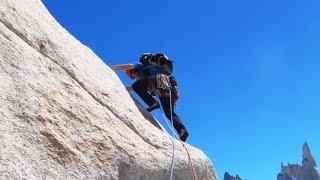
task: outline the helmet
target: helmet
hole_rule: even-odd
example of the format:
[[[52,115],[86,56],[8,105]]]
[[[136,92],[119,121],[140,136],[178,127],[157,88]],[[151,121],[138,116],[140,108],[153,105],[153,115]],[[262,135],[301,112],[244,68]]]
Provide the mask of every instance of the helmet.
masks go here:
[[[148,64],[150,60],[151,60],[154,55],[150,53],[147,53],[143,54],[140,58],[140,63],[144,64]]]
[[[157,53],[159,54],[155,54],[152,58],[151,63],[153,63],[157,64],[158,67],[160,67],[161,71],[164,73],[168,75],[171,75],[173,70],[173,61],[169,59],[166,55],[162,53]]]
[[[171,61],[166,55],[162,53],[158,53],[158,54],[153,55],[152,59],[157,62],[161,65],[165,64],[166,62],[170,62]]]

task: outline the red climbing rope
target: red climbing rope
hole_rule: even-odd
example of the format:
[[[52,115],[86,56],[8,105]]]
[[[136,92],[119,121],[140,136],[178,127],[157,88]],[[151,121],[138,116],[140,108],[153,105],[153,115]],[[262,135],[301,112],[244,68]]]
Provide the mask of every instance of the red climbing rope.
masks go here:
[[[180,140],[180,141],[185,149],[188,156],[189,161],[189,165],[191,166],[193,173],[194,180],[198,180],[196,173],[196,171],[191,159],[191,157],[189,151],[183,142]]]

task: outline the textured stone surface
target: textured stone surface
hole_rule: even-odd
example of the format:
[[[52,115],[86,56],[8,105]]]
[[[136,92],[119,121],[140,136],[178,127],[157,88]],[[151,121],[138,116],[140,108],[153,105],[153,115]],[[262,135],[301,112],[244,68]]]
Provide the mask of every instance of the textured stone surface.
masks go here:
[[[320,180],[320,176],[317,170],[316,166],[316,162],[313,156],[307,143],[306,142],[303,146],[302,155],[303,158],[302,165],[296,164],[289,164],[286,166],[281,165],[281,173],[278,174],[277,179],[280,180]]]
[[[169,135],[155,127],[141,115],[130,96],[114,72],[97,57],[90,49],[83,45],[58,24],[44,6],[40,0],[0,0],[0,179],[152,179],[165,179],[170,176],[168,170],[171,160],[172,146]],[[199,179],[210,179],[209,172],[215,177],[213,166],[207,156],[200,150],[191,146],[187,146],[190,151],[192,161],[195,166]],[[181,143],[176,141],[176,154],[174,178],[184,180],[192,179],[188,158]]]

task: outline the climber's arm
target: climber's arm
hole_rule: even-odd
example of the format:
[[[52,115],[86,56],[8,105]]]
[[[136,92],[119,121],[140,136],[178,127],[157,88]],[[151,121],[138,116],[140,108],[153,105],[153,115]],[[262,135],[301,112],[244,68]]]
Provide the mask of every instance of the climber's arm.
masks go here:
[[[133,64],[125,64],[121,65],[116,65],[111,68],[115,71],[120,70],[127,70],[134,69],[135,65]]]

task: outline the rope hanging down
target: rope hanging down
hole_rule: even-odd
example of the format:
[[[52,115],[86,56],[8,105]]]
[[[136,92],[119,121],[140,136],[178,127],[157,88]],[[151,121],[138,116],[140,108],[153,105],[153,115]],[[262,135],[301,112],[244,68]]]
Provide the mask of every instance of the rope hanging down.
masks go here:
[[[170,180],[174,179],[173,178],[174,164],[175,152],[175,148],[174,137],[178,136],[177,135],[171,125],[165,120],[165,121],[167,125],[170,129],[172,132],[171,140],[173,148],[172,149],[172,156],[171,163],[169,167],[170,174],[169,179]],[[171,112],[170,116],[172,120],[172,111],[171,106],[172,108],[171,101],[171,90],[170,93],[170,111],[171,109],[170,114]],[[164,111],[162,106],[160,106],[161,113],[164,119],[166,119],[166,116],[164,115]],[[160,103],[160,99],[158,96],[158,100]],[[172,123],[173,126],[173,121],[171,121]]]
[[[173,146],[173,153],[170,168],[170,180],[173,180],[174,163],[175,153],[175,148],[174,137],[175,137],[180,140],[181,143],[185,149],[188,156],[189,164],[192,170],[194,180],[198,180],[196,173],[195,168],[192,162],[191,157],[189,153],[189,151],[185,145],[180,139],[178,135],[175,131],[173,127],[173,109],[172,104],[171,91],[171,89],[169,94],[170,96],[170,111],[171,125],[166,121],[165,121],[168,127],[171,129],[172,133],[171,139]],[[161,106],[161,112],[162,116],[166,119],[165,115],[163,110]],[[160,101],[160,99],[158,96],[158,100]]]
[[[173,180],[174,163],[175,153],[175,148],[174,137],[180,140],[181,143],[185,149],[188,157],[190,167],[191,167],[193,175],[194,180],[198,180],[196,173],[196,171],[191,159],[191,157],[188,149],[185,145],[180,139],[178,135],[175,131],[173,127],[173,110],[172,105],[171,90],[170,93],[170,112],[171,124],[170,124],[166,121],[165,121],[167,125],[170,129],[172,132],[171,140],[173,145],[173,153],[171,163],[169,167],[170,171],[170,180]],[[208,175],[214,180],[216,180],[211,173],[210,173],[207,168],[207,175]],[[164,119],[166,119],[166,115],[165,117],[164,112],[161,105],[160,111],[161,109],[161,113]],[[160,103],[160,99],[158,96],[158,100]]]
[[[171,163],[171,169],[170,176],[170,180],[173,180],[174,163],[175,153],[175,147],[174,136],[175,132],[172,128],[172,136],[171,138],[173,146],[173,151]],[[170,117],[172,124],[173,127],[173,114],[172,110],[173,112],[172,105],[171,91],[171,89],[169,94],[170,96]]]

